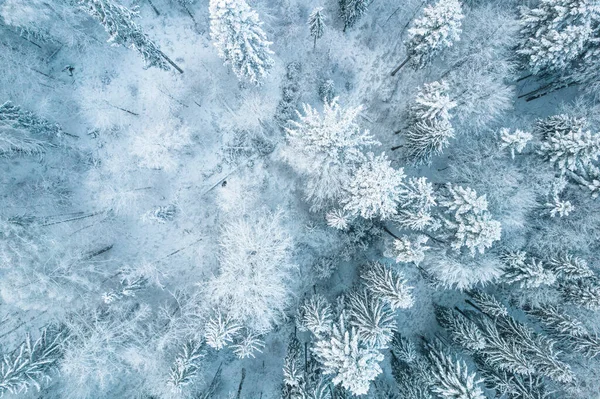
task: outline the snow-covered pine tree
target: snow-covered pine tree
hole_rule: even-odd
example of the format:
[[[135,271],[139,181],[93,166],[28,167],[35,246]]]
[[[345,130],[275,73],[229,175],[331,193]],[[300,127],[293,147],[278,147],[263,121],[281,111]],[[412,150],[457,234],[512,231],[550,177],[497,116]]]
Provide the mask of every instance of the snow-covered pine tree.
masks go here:
[[[160,50],[157,44],[152,41],[134,21],[138,16],[137,10],[131,10],[119,4],[112,0],[78,0],[81,7],[91,16],[104,26],[106,32],[110,35],[109,42],[115,44],[136,49],[145,61],[147,67],[157,67],[164,70],[169,70],[171,66],[176,69],[180,74],[184,71]]]
[[[596,276],[572,281],[562,282],[559,286],[559,290],[566,301],[572,304],[591,310],[600,310],[600,282]]]
[[[366,342],[368,346],[379,349],[386,349],[396,328],[395,313],[387,303],[373,295],[368,290],[362,290],[349,295],[348,323],[356,330],[359,336]]]
[[[556,165],[559,170],[563,173],[567,171],[575,172],[580,168],[586,168],[600,157],[600,134],[594,134],[588,130],[584,131],[580,129],[578,130],[572,130],[566,133],[556,131],[547,135],[542,142],[539,150],[541,155],[548,161]]]
[[[291,334],[287,349],[286,358],[285,356],[283,371],[285,385],[292,387],[299,387],[303,378],[303,373],[302,366],[303,362],[300,355],[301,347],[300,342],[295,334]]]
[[[215,349],[219,350],[231,343],[238,334],[242,327],[228,315],[224,314],[220,309],[216,309],[212,317],[210,317],[205,327],[205,339],[207,344]]]
[[[555,306],[550,304],[544,304],[526,310],[528,314],[535,316],[541,323],[546,331],[553,336],[558,339],[561,344],[570,349],[582,353],[585,357],[592,358],[600,355],[600,338],[596,333],[592,333],[585,327],[581,321],[572,316]]]
[[[549,269],[560,279],[566,281],[578,280],[594,276],[594,272],[590,268],[585,260],[569,253],[560,253],[550,258],[547,263]]]
[[[421,235],[415,235],[413,238],[406,235],[403,235],[388,241],[384,256],[394,258],[397,263],[414,263],[417,265],[423,261],[425,257],[425,251],[431,248],[425,245],[429,239],[427,236]]]
[[[444,212],[451,218],[443,218],[444,226],[452,241],[449,245],[458,252],[464,247],[468,248],[472,257],[477,251],[481,254],[495,242],[499,240],[501,235],[501,223],[491,218],[492,216],[487,209],[487,201],[485,195],[480,196],[472,189],[468,187],[464,188],[458,185],[447,184],[446,187],[447,194],[439,201],[439,205],[444,208]]]
[[[7,101],[0,105],[0,131],[4,131],[7,129],[13,129],[27,132],[35,136],[59,137],[65,133],[59,124],[53,123],[40,117],[29,111],[24,110],[10,101]]]
[[[358,167],[346,186],[344,195],[340,200],[346,212],[360,216],[366,219],[377,218],[383,220],[389,219],[396,215],[405,176],[402,169],[397,170],[391,166],[391,162],[384,153],[376,157],[373,153],[368,153],[365,162]]]
[[[409,107],[407,112],[408,126],[403,133],[405,143],[401,146],[393,147],[393,150],[402,147],[408,158],[417,164],[427,163],[431,161],[432,156],[441,154],[444,148],[448,146],[449,140],[454,137],[454,130],[450,122],[451,116],[450,112],[457,104],[449,98],[447,82],[441,81],[424,85],[419,91],[413,104]]]
[[[364,282],[367,289],[372,295],[390,305],[392,310],[410,308],[414,303],[414,299],[411,293],[413,287],[408,286],[404,276],[399,272],[379,262],[372,262],[364,268],[360,276]]]
[[[355,395],[363,395],[369,391],[370,384],[382,371],[379,364],[384,358],[383,354],[365,343],[354,328],[349,329],[343,312],[338,322],[334,324],[331,335],[316,342],[313,351],[323,368],[323,373],[333,375],[332,381],[334,385],[341,385]]]
[[[47,327],[42,330],[38,340],[32,341],[31,336],[27,334],[24,342],[12,352],[3,355],[0,365],[0,397],[7,393],[16,394],[27,392],[30,388],[34,388],[39,392],[43,384],[47,382],[51,379],[50,374],[55,367],[62,356],[61,345],[69,338],[66,330],[54,327]]]
[[[316,44],[318,39],[319,39],[323,36],[326,25],[325,24],[326,18],[323,7],[315,7],[309,16],[308,23],[310,31],[310,35],[314,38],[314,48],[316,48]]]
[[[338,200],[356,167],[365,161],[364,149],[368,146],[380,144],[370,134],[368,130],[362,130],[357,122],[359,114],[363,111],[363,106],[353,107],[341,107],[335,98],[329,103],[325,103],[321,113],[314,108],[307,104],[303,105],[304,114],[298,113],[298,121],[290,121],[290,127],[286,129],[288,144],[285,154],[286,159],[296,171],[308,178],[305,189],[306,197],[312,204],[312,210],[321,209],[327,204]]]
[[[430,343],[426,341],[425,345],[427,352],[427,358],[431,366],[431,377],[432,385],[431,390],[444,399],[486,399],[480,384],[482,380],[477,378],[475,373],[470,372],[465,362],[459,359],[455,359],[450,355],[446,353],[440,342]]]
[[[211,37],[220,57],[224,60],[226,65],[230,65],[234,73],[240,80],[245,79],[254,84],[259,85],[272,67],[274,62],[271,56],[273,52],[269,48],[271,44],[261,26],[262,24],[257,13],[249,6],[245,0],[211,0],[209,4]]]
[[[399,208],[397,213],[392,220],[402,228],[421,231],[428,229],[436,230],[435,226],[436,222],[431,213],[432,209],[436,204],[436,197],[433,185],[424,177],[415,178],[410,176],[404,183],[399,198]]]
[[[502,151],[506,149],[510,150],[511,158],[514,159],[515,157],[515,153],[521,153],[525,148],[528,142],[532,140],[533,136],[531,133],[525,132],[521,130],[517,129],[512,134],[509,128],[502,128],[499,133],[499,139],[500,137],[499,146]]]
[[[518,283],[521,288],[537,288],[543,285],[552,286],[556,281],[556,276],[551,270],[545,267],[542,261],[532,258],[522,261],[513,259],[512,257],[505,258],[505,263],[506,267],[503,275],[502,280],[510,284]]]
[[[533,74],[538,74],[542,72],[561,72],[567,69],[573,62],[582,56],[592,39],[593,25],[600,15],[600,6],[594,0],[541,0],[534,8],[522,7],[520,12],[521,38],[516,52],[523,56]]]
[[[362,17],[367,10],[372,0],[339,0],[339,13],[341,18],[344,23],[344,32],[350,27],[354,26],[358,20]]]
[[[262,349],[265,347],[264,342],[260,335],[254,333],[246,329],[243,333],[241,333],[237,341],[232,346],[233,351],[239,359],[254,358],[256,352],[262,353]]]
[[[411,66],[416,70],[421,69],[430,64],[435,57],[443,50],[452,46],[454,42],[459,41],[462,30],[462,25],[461,21],[464,17],[460,0],[439,0],[434,4],[426,7],[421,18],[415,20],[412,27],[408,31],[408,39],[406,43],[407,51],[407,57],[391,74],[393,77],[405,64],[410,62]]]
[[[309,299],[304,302],[298,309],[298,314],[296,324],[301,331],[309,331],[319,338],[331,332],[333,320],[333,313],[330,305],[326,298],[319,294],[315,294]]]
[[[189,341],[185,343],[176,357],[174,363],[171,368],[167,383],[173,391],[180,392],[187,386],[193,383],[200,370],[200,361],[205,355],[204,347],[203,344],[195,341]]]
[[[440,305],[435,305],[435,311],[436,319],[440,325],[448,331],[453,341],[457,344],[469,351],[476,352],[486,348],[486,341],[483,333],[476,323],[473,322],[462,314],[454,310]]]

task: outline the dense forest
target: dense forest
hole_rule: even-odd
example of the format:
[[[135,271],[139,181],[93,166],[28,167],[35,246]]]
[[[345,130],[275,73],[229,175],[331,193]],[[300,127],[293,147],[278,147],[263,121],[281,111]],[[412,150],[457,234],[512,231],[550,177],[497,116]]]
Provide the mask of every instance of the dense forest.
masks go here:
[[[600,0],[0,0],[0,345],[0,397],[42,399],[351,399],[600,399],[600,93]]]

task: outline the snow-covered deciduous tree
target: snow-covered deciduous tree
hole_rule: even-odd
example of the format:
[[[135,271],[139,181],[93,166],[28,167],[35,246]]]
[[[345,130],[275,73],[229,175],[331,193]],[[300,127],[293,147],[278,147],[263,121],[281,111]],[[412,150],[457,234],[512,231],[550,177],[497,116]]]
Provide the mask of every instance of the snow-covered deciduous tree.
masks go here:
[[[284,311],[291,300],[289,282],[294,265],[291,258],[292,240],[282,225],[283,216],[281,212],[272,213],[264,212],[230,222],[223,228],[221,236],[220,273],[208,283],[208,287],[213,301],[235,320],[258,333],[266,332],[281,321],[284,316]],[[230,287],[237,287],[233,291]]]
[[[232,319],[228,314],[224,314],[221,310],[217,309],[214,313],[214,315],[210,317],[205,326],[205,340],[208,345],[218,350],[223,348],[233,341],[235,337],[239,335],[239,332],[242,328],[242,326]]]
[[[274,64],[270,47],[271,43],[267,39],[266,33],[262,29],[258,14],[243,0],[210,0],[209,7],[211,24],[210,29],[211,37],[220,57],[224,60],[226,65],[230,65],[233,71],[239,79],[245,79],[254,84],[260,84]]]
[[[408,108],[408,126],[403,133],[405,142],[402,147],[408,158],[417,164],[427,163],[431,161],[432,156],[441,154],[444,148],[449,145],[449,140],[454,137],[454,130],[450,122],[451,116],[450,112],[457,104],[449,98],[447,82],[441,81],[424,85],[418,93],[414,103]]]
[[[367,289],[362,291],[352,293],[349,297],[349,301],[348,322],[357,332],[361,339],[365,341],[368,346],[379,349],[386,349],[396,328],[395,314],[387,302],[370,293]]]
[[[455,42],[460,40],[460,34],[462,30],[462,20],[464,17],[460,0],[438,0],[435,4],[429,5],[424,9],[422,17],[414,21],[412,26],[408,31],[408,40],[406,41],[407,53],[407,59],[397,67],[392,73],[393,77],[408,61],[414,69],[421,69],[430,64],[435,57],[443,50],[452,46]]]
[[[351,214],[357,214],[366,219],[377,218],[383,220],[389,219],[396,215],[405,176],[402,169],[394,169],[391,165],[391,161],[383,154],[376,156],[372,153],[368,153],[365,161],[355,172],[344,189],[345,193],[340,202],[344,205],[344,210]]]
[[[379,144],[370,134],[368,130],[362,130],[357,121],[358,117],[362,110],[362,106],[354,107],[341,107],[335,98],[331,103],[325,103],[323,111],[319,112],[308,104],[303,105],[304,114],[298,113],[299,121],[290,121],[291,127],[286,130],[289,147],[285,151],[285,157],[294,169],[299,173],[307,177],[305,191],[307,198],[311,203],[314,210],[322,209],[325,205],[338,200],[343,190],[357,166],[365,160],[364,149],[369,146]]]
[[[444,207],[446,214],[450,215],[451,219],[445,218],[444,223],[452,236],[452,240],[451,244],[452,248],[458,251],[464,247],[468,248],[473,257],[477,251],[481,254],[495,242],[499,240],[501,235],[501,224],[492,218],[492,216],[487,209],[488,204],[485,195],[480,196],[471,188],[448,184],[446,187],[449,194],[439,201],[440,206]]]
[[[541,0],[534,8],[522,7],[520,17],[521,29],[520,34],[521,38],[516,52],[524,57],[531,71],[535,74],[542,72],[561,72],[566,69],[583,54],[586,48],[593,39],[593,24],[600,16],[600,7],[595,1],[585,0]]]
[[[392,310],[410,308],[414,303],[414,299],[411,293],[413,287],[407,285],[407,282],[402,274],[379,262],[372,262],[364,268],[360,276],[364,282],[367,289],[373,296],[389,304]]]
[[[500,131],[499,136],[500,139],[499,146],[501,150],[509,150],[513,160],[515,157],[515,153],[522,153],[529,141],[533,140],[533,134],[517,129],[512,133],[510,129],[506,128],[502,128]]]
[[[341,18],[344,23],[344,32],[350,27],[354,26],[359,19],[367,11],[368,7],[372,0],[338,0],[339,4],[339,13]]]
[[[183,346],[177,355],[173,364],[170,370],[169,376],[167,380],[167,385],[170,386],[173,391],[180,392],[186,387],[194,383],[194,379],[197,377],[200,370],[200,361],[205,355],[203,344],[193,341],[188,341]]]
[[[33,340],[28,333],[24,342],[19,345],[13,352],[4,354],[0,366],[0,397],[9,392],[14,395],[25,393],[31,388],[41,391],[43,385],[51,380],[51,371],[57,367],[57,363],[62,357],[62,345],[68,338],[68,332],[64,329],[53,327],[47,327],[42,330],[38,340]]]
[[[387,241],[387,248],[383,255],[395,259],[396,263],[414,263],[417,265],[425,259],[425,252],[430,248],[426,245],[429,239],[427,236],[421,235],[417,235],[410,237],[406,235]]]
[[[454,359],[451,355],[447,354],[440,343],[432,343],[426,342],[427,354],[427,358],[431,365],[431,377],[432,385],[431,390],[444,399],[486,399],[480,384],[482,380],[477,378],[475,373],[470,372],[465,362],[459,359]]]
[[[138,17],[137,9],[131,10],[119,4],[112,0],[78,0],[82,8],[91,16],[103,25],[110,37],[108,41],[113,44],[136,49],[145,61],[147,67],[157,67],[164,70],[169,70],[171,66],[179,72],[183,74],[183,71],[159,49],[158,45],[151,40],[136,23],[134,19]]]
[[[383,354],[362,340],[355,328],[348,328],[343,313],[338,322],[334,324],[331,335],[316,342],[313,351],[323,368],[323,373],[333,375],[332,382],[336,385],[340,384],[354,395],[363,395],[369,391],[370,384],[382,371],[379,364],[384,358]]]
[[[316,44],[318,39],[322,37],[324,33],[326,25],[325,24],[326,18],[323,7],[316,7],[309,16],[308,23],[310,31],[310,35],[314,38],[314,46],[316,49]]]

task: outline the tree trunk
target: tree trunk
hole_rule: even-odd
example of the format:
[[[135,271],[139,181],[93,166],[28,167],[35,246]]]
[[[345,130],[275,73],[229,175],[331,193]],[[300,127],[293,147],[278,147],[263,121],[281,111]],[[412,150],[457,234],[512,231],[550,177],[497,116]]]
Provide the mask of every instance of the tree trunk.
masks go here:
[[[242,368],[242,374],[241,381],[240,381],[237,393],[236,399],[240,399],[242,389],[246,374],[246,372],[245,368]]]
[[[409,61],[411,57],[409,56],[396,68],[392,71],[391,75],[392,77],[395,76],[398,71]]]
[[[553,83],[548,83],[550,84],[545,85],[527,93],[518,96],[519,99],[525,97],[535,94],[547,88],[552,86]]]
[[[524,76],[516,80],[517,83],[522,81],[534,75],[531,73],[529,74]]]
[[[160,12],[158,10],[154,5],[152,1],[153,0],[147,0],[150,5],[158,17],[159,15],[160,17]]]
[[[393,147],[392,146],[391,151],[394,151],[404,146],[402,145],[398,145],[398,146]]]
[[[387,227],[387,226],[384,225],[383,228],[383,230],[389,234],[391,236],[396,239],[400,239],[400,238],[390,231]]]
[[[176,64],[165,54],[160,50],[158,50],[161,56],[172,66],[181,74],[182,74],[185,72]]]

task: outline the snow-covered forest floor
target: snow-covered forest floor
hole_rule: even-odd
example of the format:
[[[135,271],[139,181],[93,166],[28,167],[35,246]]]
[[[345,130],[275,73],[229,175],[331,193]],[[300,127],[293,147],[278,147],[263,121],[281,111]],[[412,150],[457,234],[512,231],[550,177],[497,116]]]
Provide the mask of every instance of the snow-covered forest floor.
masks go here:
[[[574,167],[591,168],[600,153],[599,141],[564,151],[568,172],[551,156],[538,156],[539,137],[510,155],[514,145],[502,147],[501,129],[532,131],[538,119],[560,114],[587,119],[585,128],[596,138],[600,120],[595,81],[564,87],[533,100],[524,95],[552,82],[553,74],[533,76],[515,52],[519,39],[519,6],[536,7],[537,1],[464,0],[460,38],[418,70],[406,65],[393,77],[389,73],[409,56],[405,45],[411,26],[433,2],[418,0],[373,0],[354,25],[345,29],[336,0],[248,0],[248,5],[258,13],[272,52],[273,65],[258,86],[239,78],[219,55],[210,33],[209,0],[119,0],[128,9],[139,7],[138,25],[184,73],[146,66],[135,49],[111,45],[102,24],[66,0],[0,0],[0,105],[7,101],[63,128],[59,133],[44,138],[43,151],[7,151],[0,140],[0,177],[0,343],[5,359],[0,377],[0,396],[41,398],[341,398],[362,392],[324,369],[314,373],[326,380],[327,389],[304,397],[294,392],[284,369],[291,335],[301,342],[301,368],[307,366],[313,344],[332,334],[331,326],[321,336],[303,330],[299,308],[314,294],[325,296],[335,325],[341,296],[362,290],[364,265],[378,261],[411,288],[409,305],[394,307],[395,341],[378,347],[382,371],[368,381],[370,398],[481,398],[511,398],[600,398],[600,339],[600,289],[596,284],[600,214],[593,176],[582,184]],[[308,168],[322,168],[313,152],[302,153],[289,139],[290,119],[298,122],[305,103],[322,113],[324,83],[329,81],[329,93],[343,110],[363,105],[354,122],[381,145],[366,145],[364,152],[385,153],[394,168],[409,177],[425,177],[437,196],[432,218],[439,217],[440,227],[411,230],[378,212],[350,214],[348,201],[337,197],[320,207],[306,195]],[[435,305],[463,309],[477,288],[494,295],[509,308],[509,318],[525,325],[553,355],[557,351],[576,377],[560,379],[542,367],[515,376],[546,384],[545,392],[519,396],[479,382],[454,396],[414,371],[398,378],[399,336],[411,339],[417,347],[436,338],[479,379],[486,375],[479,361],[487,357],[485,350],[463,349],[436,313]],[[414,164],[403,132],[411,129],[407,112],[424,86],[444,81],[454,135],[430,160]],[[446,184],[475,190],[474,200],[502,227],[501,238],[470,246],[468,240],[450,249],[455,232],[448,221],[456,208],[443,204],[450,196]],[[564,307],[592,332],[590,355],[581,357],[564,336],[548,344],[542,323],[524,311],[548,304]],[[45,328],[61,330],[56,359],[8,382],[10,365],[28,333],[35,342]],[[265,343],[242,360],[234,349],[240,336],[223,339],[224,348],[210,340],[214,319],[231,316],[239,331],[260,337]],[[424,259],[403,260],[391,247],[402,238],[429,238]],[[568,254],[586,261],[584,280],[572,278],[551,260]],[[307,21],[314,8],[323,6],[326,28],[314,45]],[[269,268],[246,277],[244,260],[262,250]],[[243,310],[231,308],[231,297],[260,294],[272,290],[271,304],[240,301]],[[530,269],[515,260],[519,250],[545,263]],[[341,208],[350,227],[335,229],[330,215]],[[198,348],[199,357],[186,363],[180,360],[185,345]],[[420,381],[424,392],[408,391],[399,381]],[[0,115],[0,134],[13,134],[9,127]],[[576,281],[581,291],[569,296],[568,282]],[[600,20],[593,20],[590,28],[598,41]],[[222,269],[237,259],[241,263],[228,275]],[[254,278],[268,280],[264,285],[244,286]],[[172,383],[174,373],[181,371],[181,383]],[[514,365],[502,370],[515,374]]]

